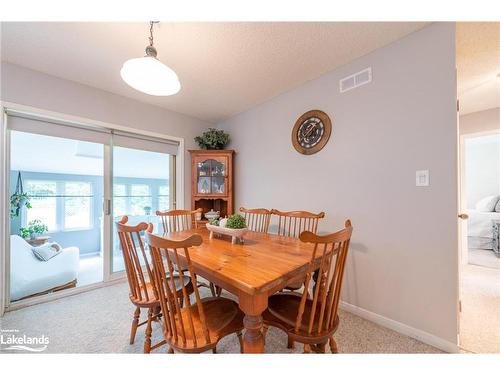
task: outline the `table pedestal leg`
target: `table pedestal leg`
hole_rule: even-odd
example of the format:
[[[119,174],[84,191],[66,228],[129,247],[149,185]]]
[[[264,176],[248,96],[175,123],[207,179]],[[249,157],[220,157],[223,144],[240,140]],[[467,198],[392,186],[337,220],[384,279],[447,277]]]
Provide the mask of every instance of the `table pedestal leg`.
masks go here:
[[[243,338],[244,340],[243,345],[244,349],[244,353],[264,353],[264,337],[262,333],[263,323],[262,316],[260,315],[256,316],[246,315],[243,322],[244,323],[245,331]]]
[[[263,333],[263,323],[262,314],[265,310],[267,308],[268,298],[267,294],[263,293],[264,294],[251,295],[243,294],[239,296],[239,305],[241,309],[245,314],[244,320],[243,320],[245,331],[243,338],[243,349],[244,353],[263,353],[264,349],[265,339]]]

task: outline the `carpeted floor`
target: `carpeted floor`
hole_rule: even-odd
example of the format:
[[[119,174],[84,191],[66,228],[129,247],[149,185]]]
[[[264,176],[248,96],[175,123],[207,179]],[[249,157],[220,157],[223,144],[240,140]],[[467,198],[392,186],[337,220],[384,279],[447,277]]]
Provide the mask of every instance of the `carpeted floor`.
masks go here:
[[[500,270],[500,257],[495,254],[492,250],[472,249],[468,249],[468,264],[486,267],[495,269]]]
[[[467,265],[461,269],[461,292],[462,310],[460,322],[460,345],[462,349],[477,353],[500,353],[500,270],[472,265]]]
[[[45,352],[54,353],[142,353],[145,326],[139,327],[134,345],[128,344],[130,326],[133,312],[133,308],[128,299],[128,284],[123,283],[7,313],[0,320],[0,326],[3,330],[17,329],[20,335],[25,334],[29,336],[43,334],[49,338],[50,342]],[[365,320],[342,310],[340,316],[340,325],[336,338],[341,353],[440,353],[440,350]],[[267,333],[265,350],[269,353],[301,353],[304,348],[298,343],[293,351],[286,348],[286,335],[280,331],[271,327]],[[239,353],[239,345],[235,334],[222,339],[217,348],[218,353]],[[153,343],[162,337],[160,324],[155,324],[153,328]],[[161,347],[157,352],[165,352],[167,347]]]

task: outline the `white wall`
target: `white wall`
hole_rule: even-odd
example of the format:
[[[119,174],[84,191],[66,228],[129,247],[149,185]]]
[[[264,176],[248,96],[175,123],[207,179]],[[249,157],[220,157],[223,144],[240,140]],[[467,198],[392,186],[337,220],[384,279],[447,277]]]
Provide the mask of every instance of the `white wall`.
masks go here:
[[[467,208],[474,208],[476,204],[480,199],[493,195],[500,195],[500,133],[473,137],[469,137],[465,138],[465,165]]]
[[[466,199],[466,206],[473,209],[478,200],[487,196],[500,194],[500,138],[492,133],[500,134],[500,107],[490,109],[460,116],[459,123],[460,134],[464,139],[463,157],[465,161],[463,164],[464,168]]]
[[[62,113],[153,132],[184,138],[186,149],[197,148],[193,138],[209,127],[209,123],[177,113],[155,106],[149,105],[95,88],[59,78],[5,62],[1,62],[1,84],[0,99],[2,100]],[[185,157],[185,192],[184,201],[185,207],[190,207],[190,167],[190,157],[186,150]]]
[[[495,131],[500,131],[500,108],[493,108],[487,110],[476,112],[469,114],[460,116],[459,122],[460,134],[465,135],[477,133],[481,133]]]
[[[343,301],[425,332],[446,342],[457,343],[457,286],[458,252],[457,229],[457,156],[455,59],[455,26],[450,23],[434,24],[291,91],[287,92],[218,125],[230,133],[232,140],[230,147],[236,149],[235,170],[236,206],[278,208],[284,210],[306,209],[312,211],[324,210],[327,214],[320,231],[334,231],[340,228],[347,217],[353,220],[354,232],[343,293]],[[329,114],[333,122],[332,136],[325,148],[315,155],[305,156],[296,152],[291,143],[291,130],[296,119],[309,109],[321,109]],[[343,94],[339,94],[338,79],[368,67],[373,67],[373,83]],[[415,170],[430,169],[431,187],[415,187]]]

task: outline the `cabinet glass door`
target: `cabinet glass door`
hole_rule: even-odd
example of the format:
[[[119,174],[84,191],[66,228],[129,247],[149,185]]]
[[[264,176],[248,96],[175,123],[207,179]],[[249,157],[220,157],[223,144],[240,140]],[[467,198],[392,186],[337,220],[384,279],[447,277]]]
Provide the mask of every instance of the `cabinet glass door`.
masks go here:
[[[226,164],[220,160],[208,159],[197,162],[197,193],[209,195],[212,194],[226,194],[226,189],[225,181],[226,179]]]

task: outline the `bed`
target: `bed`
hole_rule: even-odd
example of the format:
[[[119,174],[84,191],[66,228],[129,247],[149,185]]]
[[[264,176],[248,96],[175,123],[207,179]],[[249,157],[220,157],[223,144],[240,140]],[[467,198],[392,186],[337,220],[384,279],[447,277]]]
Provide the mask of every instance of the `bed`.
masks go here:
[[[468,224],[468,248],[471,249],[493,250],[497,255],[500,254],[498,235],[498,227],[494,224],[494,220],[500,220],[500,212],[486,212],[473,209],[468,210],[469,215]]]

